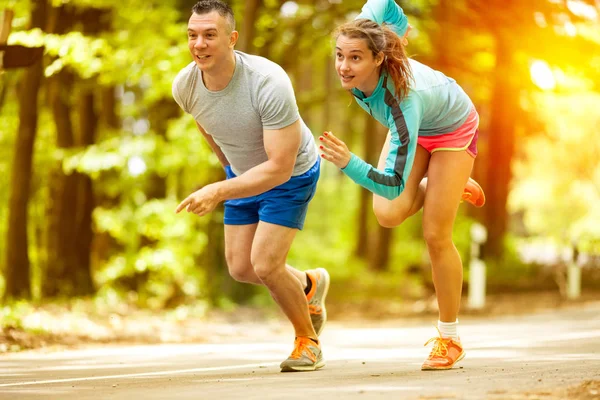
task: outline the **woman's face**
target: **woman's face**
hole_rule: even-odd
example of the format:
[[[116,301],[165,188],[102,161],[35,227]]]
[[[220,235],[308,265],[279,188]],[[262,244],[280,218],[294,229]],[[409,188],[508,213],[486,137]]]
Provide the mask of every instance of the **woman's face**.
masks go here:
[[[379,70],[384,57],[381,51],[376,57],[369,49],[365,39],[357,38],[350,38],[342,34],[337,37],[336,44],[336,60],[335,64],[336,70],[343,88],[348,90],[356,87],[368,96],[373,92],[377,85],[379,78]]]

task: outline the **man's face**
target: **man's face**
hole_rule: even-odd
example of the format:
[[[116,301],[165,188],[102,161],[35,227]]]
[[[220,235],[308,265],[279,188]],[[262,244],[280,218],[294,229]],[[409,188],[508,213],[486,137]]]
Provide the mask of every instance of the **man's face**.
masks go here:
[[[226,18],[222,16],[216,11],[200,15],[193,12],[188,23],[188,46],[192,56],[198,68],[204,72],[209,72],[218,71],[226,61],[237,40],[237,31],[232,31]]]

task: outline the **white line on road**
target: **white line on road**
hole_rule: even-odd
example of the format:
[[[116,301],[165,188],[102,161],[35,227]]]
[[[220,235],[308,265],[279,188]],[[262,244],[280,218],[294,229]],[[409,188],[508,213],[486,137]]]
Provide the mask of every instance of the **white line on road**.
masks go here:
[[[562,332],[556,334],[504,340],[495,339],[474,340],[469,343],[470,351],[470,357],[479,358],[483,356],[488,358],[496,354],[485,353],[485,349],[496,349],[500,352],[496,356],[505,358],[509,356],[513,359],[524,359],[517,353],[509,353],[511,348],[527,348],[543,346],[541,342],[545,343],[555,341],[569,341],[596,338],[600,338],[600,330],[593,330],[585,332]],[[60,379],[50,380],[28,381],[0,384],[0,387],[7,387],[88,381],[128,378],[173,375],[200,372],[234,370],[248,368],[256,368],[279,365],[277,362],[267,362],[265,363],[258,363],[212,367],[138,373]],[[332,351],[333,355],[329,360],[364,360],[375,361],[388,360],[392,358],[400,358],[409,359],[421,357],[422,349],[408,349],[404,346],[398,346],[394,349],[384,348],[354,348],[350,350],[344,347],[348,343],[341,343],[342,347]],[[574,355],[563,351],[559,354],[554,354],[545,357],[557,357],[561,360],[572,359]],[[235,350],[239,354],[239,347],[246,347],[246,345],[227,346],[228,351]],[[264,344],[252,345],[252,348],[261,348]],[[195,346],[196,351],[206,346]],[[214,352],[214,345],[209,346]],[[207,351],[200,351],[201,355]],[[597,360],[595,356],[590,360]]]
[[[24,382],[19,382],[4,384],[0,384],[0,387],[20,386],[29,385],[36,385],[85,381],[123,378],[142,377],[150,376],[173,375],[200,372],[227,370],[250,368],[258,368],[279,365],[279,363],[275,363],[270,363],[247,364],[228,366],[216,367],[198,368],[178,370],[168,371],[163,371],[140,373],[113,375],[76,378],[71,378],[51,380],[47,380]]]

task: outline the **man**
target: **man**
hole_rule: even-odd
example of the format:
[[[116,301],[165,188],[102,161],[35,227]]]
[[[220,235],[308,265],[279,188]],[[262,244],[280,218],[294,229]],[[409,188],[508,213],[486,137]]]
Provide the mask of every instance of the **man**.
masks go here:
[[[226,258],[230,275],[238,281],[265,285],[294,327],[296,337],[292,354],[281,365],[282,371],[300,371],[315,370],[324,366],[318,335],[322,331],[326,318],[325,302],[330,280],[327,271],[321,268],[303,273],[286,264],[287,255],[297,231],[302,229],[308,205],[315,192],[320,170],[320,162],[312,134],[299,115],[291,82],[283,69],[267,59],[233,50],[238,38],[232,8],[219,0],[202,0],[193,7],[188,24],[188,46],[194,61],[177,74],[173,84],[173,96],[181,108],[195,118],[198,127],[225,168],[227,180],[208,185],[193,193],[180,203],[175,212],[185,210],[202,216],[212,211],[222,201],[226,202],[224,218]]]

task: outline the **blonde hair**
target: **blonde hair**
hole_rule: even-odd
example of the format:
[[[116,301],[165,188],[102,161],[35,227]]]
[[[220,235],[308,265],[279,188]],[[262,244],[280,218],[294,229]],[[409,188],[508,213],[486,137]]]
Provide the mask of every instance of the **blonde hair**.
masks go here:
[[[363,39],[375,58],[382,51],[384,55],[383,67],[386,68],[394,83],[395,91],[399,102],[403,100],[408,94],[409,90],[409,82],[412,78],[412,75],[408,59],[401,38],[389,28],[384,25],[380,25],[373,21],[366,19],[358,19],[339,26],[334,33],[335,40],[341,35],[354,39]]]

